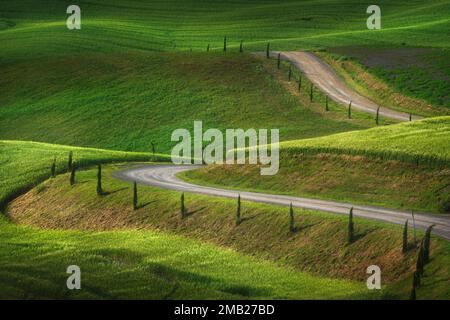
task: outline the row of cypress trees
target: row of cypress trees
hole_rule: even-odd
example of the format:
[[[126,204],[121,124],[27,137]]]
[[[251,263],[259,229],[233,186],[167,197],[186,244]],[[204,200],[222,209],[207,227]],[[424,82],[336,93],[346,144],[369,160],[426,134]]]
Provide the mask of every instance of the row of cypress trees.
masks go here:
[[[240,225],[242,221],[241,216],[241,198],[239,193],[237,199],[236,220],[236,226]],[[291,202],[289,211],[290,215],[290,218],[289,229],[291,232],[295,232],[296,228],[295,229],[294,212],[293,207]],[[180,204],[180,213],[182,218],[186,217],[187,213],[185,205],[185,200],[184,193],[185,192],[181,193]]]
[[[379,125],[380,119],[380,107],[378,107],[376,111],[375,120],[376,125]],[[311,82],[309,96],[310,102],[313,102],[314,85]],[[348,110],[347,115],[350,120],[352,116],[352,109],[351,111],[352,105],[352,101],[350,101],[348,106]],[[329,111],[329,97],[327,94],[325,97],[325,111]],[[288,71],[288,81],[291,81],[292,75],[292,66],[290,63]],[[280,69],[281,63],[281,55],[282,54],[278,53],[277,58],[277,68]],[[298,84],[298,88],[299,92],[301,90],[302,78],[301,73],[299,76]],[[266,57],[269,58],[270,56],[269,45],[268,43],[266,50]],[[410,112],[409,117],[409,121],[412,121],[412,115]]]
[[[430,260],[430,255],[431,233],[434,225],[432,225],[427,228],[425,235],[420,244],[416,265],[416,270],[413,275],[413,279],[412,288],[410,294],[410,299],[416,299],[416,289],[420,287],[422,278],[424,274],[424,267]],[[355,241],[355,234],[353,216],[353,206],[349,212],[347,240],[349,245]],[[402,250],[403,254],[406,254],[408,247],[408,220],[405,221],[403,232],[403,237]],[[102,169],[101,164],[98,164],[97,175],[97,195],[103,195],[102,182]],[[289,232],[296,232],[295,221],[295,217],[292,202],[289,207],[289,215],[290,219],[289,224]],[[75,174],[76,166],[72,159],[72,153],[69,154],[69,167],[71,168],[70,183],[72,186],[75,182]],[[138,191],[136,181],[133,182],[133,198],[132,202],[133,210],[138,210]],[[242,221],[241,216],[241,198],[239,193],[237,200],[236,221],[236,225],[240,225]],[[185,204],[185,197],[183,191],[180,198],[180,209],[181,217],[184,218],[187,216],[187,212]],[[56,162],[54,159],[52,166],[52,176],[56,171]]]
[[[410,299],[415,301],[416,297],[416,290],[421,286],[422,282],[422,278],[424,275],[424,266],[430,262],[430,256],[431,234],[434,225],[430,225],[426,230],[425,235],[420,244],[417,258],[416,263],[416,269],[413,275],[412,280],[412,286],[410,294]]]
[[[74,167],[73,158],[73,152],[69,150],[69,154],[67,164],[67,171],[72,171],[73,167]],[[50,177],[55,178],[56,176],[56,158],[57,157],[53,158],[52,164],[50,168]]]
[[[377,125],[379,125],[380,117],[380,107],[378,107],[376,111],[375,121]],[[270,58],[270,42],[268,42],[266,46],[266,58]],[[277,58],[277,68],[280,69],[281,63],[281,55],[282,54],[278,53]],[[227,38],[228,37],[224,36],[223,47],[223,51],[226,52],[227,50]],[[350,101],[348,107],[348,118],[351,119],[351,111],[352,101]],[[311,84],[310,91],[310,102],[314,101],[313,100],[313,84]],[[292,73],[291,66],[290,64],[288,72],[288,80],[291,81]],[[328,96],[326,94],[325,110],[329,112]],[[239,52],[241,53],[244,51],[243,46],[243,40],[240,41]],[[300,92],[301,86],[301,74],[299,77],[298,88]],[[412,113],[409,113],[409,121],[412,121]],[[208,53],[210,49],[210,43],[207,46]]]
[[[349,212],[347,239],[348,245],[354,242],[356,238],[355,237],[354,225],[353,218],[353,206]],[[290,202],[289,211],[289,231],[294,232],[297,230],[295,224],[295,216],[293,206]],[[237,198],[236,221],[236,226],[240,225],[242,221],[241,214],[241,198],[239,193]],[[181,193],[180,206],[181,217],[183,218],[186,217],[186,211],[184,193]]]
[[[224,36],[223,43],[223,51],[226,52],[227,52],[228,48],[228,41],[227,36]],[[240,40],[239,51],[241,53],[245,52],[244,51],[244,41],[242,40]],[[266,56],[269,57],[270,51],[270,43],[267,43],[266,50]],[[210,45],[208,42],[206,49],[207,52],[211,51],[210,50]]]

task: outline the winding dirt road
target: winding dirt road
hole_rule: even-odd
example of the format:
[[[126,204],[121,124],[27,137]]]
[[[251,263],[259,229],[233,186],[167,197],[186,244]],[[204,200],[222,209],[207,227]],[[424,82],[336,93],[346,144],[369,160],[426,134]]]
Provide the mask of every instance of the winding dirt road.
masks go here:
[[[351,100],[353,108],[362,111],[375,114],[379,106],[372,101],[350,89],[328,64],[312,53],[308,52],[280,52],[281,59],[290,61],[292,65],[299,69],[316,87],[329,96],[329,98],[341,104],[348,105]],[[379,116],[404,121],[409,121],[410,115],[407,113],[395,111],[386,107],[380,106]],[[411,120],[417,120],[422,119],[422,117],[413,115]],[[272,55],[276,56],[279,52],[273,52]]]
[[[157,165],[148,165],[123,171],[116,172],[114,177],[127,181],[135,181],[143,184],[157,187],[185,192],[195,193],[218,197],[235,198],[240,194],[242,200],[276,205],[289,206],[291,202],[294,207],[323,211],[339,214],[348,214],[351,207],[354,207],[354,215],[359,217],[372,219],[395,224],[403,225],[408,218],[412,224],[412,217],[410,212],[362,205],[354,205],[346,203],[280,195],[240,191],[222,189],[218,188],[196,185],[180,180],[176,175],[181,172],[198,168],[201,166]],[[421,213],[415,213],[415,219],[416,227],[423,230],[434,223],[433,234],[438,235],[450,241],[450,217]]]

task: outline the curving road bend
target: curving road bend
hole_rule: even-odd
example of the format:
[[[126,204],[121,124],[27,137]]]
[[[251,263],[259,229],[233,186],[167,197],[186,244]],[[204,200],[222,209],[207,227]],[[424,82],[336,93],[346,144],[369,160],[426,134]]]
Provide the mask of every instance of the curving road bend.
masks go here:
[[[297,68],[318,88],[329,96],[329,98],[341,104],[347,105],[352,101],[352,108],[362,111],[375,114],[379,106],[375,103],[367,98],[362,96],[348,87],[345,83],[335,72],[329,65],[317,56],[309,52],[296,52],[280,52],[281,59],[289,61]],[[386,107],[380,106],[379,112],[380,116],[403,121],[409,121],[409,113],[400,112],[392,110]],[[412,120],[418,120],[423,117],[412,115]],[[277,51],[271,55],[278,55]]]
[[[321,200],[298,197],[241,191],[229,190],[211,187],[196,185],[183,181],[177,178],[177,174],[184,171],[196,169],[202,166],[158,165],[148,165],[117,172],[113,176],[126,181],[135,181],[143,184],[157,187],[185,192],[195,193],[218,197],[235,198],[240,194],[242,200],[276,205],[289,206],[291,202],[294,207],[323,211],[339,214],[348,214],[351,207],[354,208],[354,216],[382,221],[395,224],[403,225],[407,218],[412,223],[412,217],[410,212],[377,207]],[[415,213],[415,223],[417,228],[424,230],[429,226],[434,224],[433,234],[438,235],[450,241],[450,217],[421,213]]]

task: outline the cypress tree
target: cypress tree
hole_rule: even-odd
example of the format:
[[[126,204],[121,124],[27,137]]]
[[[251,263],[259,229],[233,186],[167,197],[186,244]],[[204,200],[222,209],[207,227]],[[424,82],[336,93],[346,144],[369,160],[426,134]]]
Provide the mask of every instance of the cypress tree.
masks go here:
[[[73,152],[71,151],[69,152],[68,161],[68,171],[71,171],[73,163]]]
[[[267,43],[266,50],[266,58],[270,58],[270,43]]]
[[[241,204],[240,193],[238,196],[237,203],[236,220],[236,225],[239,225],[241,222]]]
[[[291,81],[292,73],[292,69],[291,65],[289,65],[288,76],[288,81]]]
[[[413,231],[414,241],[414,245],[415,247],[417,243],[416,230],[415,220],[414,211],[411,211],[411,213],[413,221]]]
[[[433,225],[432,225],[427,228],[424,241],[423,256],[423,261],[424,265],[428,263],[430,259],[430,248],[431,236],[432,228],[435,226]]]
[[[281,55],[282,54],[278,53],[277,60],[277,68],[280,69],[281,63]]]
[[[325,107],[326,111],[329,111],[328,96],[327,94],[326,97],[326,103]]]
[[[378,107],[376,112],[376,116],[375,121],[376,121],[376,125],[379,125],[379,113],[380,107]]]
[[[210,50],[210,44],[208,44],[206,50],[208,53]]]
[[[154,142],[151,142],[152,150],[153,161],[157,160],[156,159],[155,154],[155,146]]]
[[[353,214],[353,206],[350,210],[349,214],[348,229],[348,244],[350,244],[353,242],[354,238],[354,231]]]
[[[51,177],[54,177],[52,178],[56,177],[56,159],[55,157],[52,163],[51,170]]]
[[[241,40],[240,45],[239,52],[242,53],[243,53],[243,40]]]
[[[409,300],[416,300],[416,287],[414,285],[414,278],[413,280],[413,284],[410,294]]]
[[[314,101],[313,100],[313,85],[311,82],[310,91],[310,102]]]
[[[415,288],[419,288],[421,284],[420,277],[417,273],[418,272],[414,272],[413,275],[413,287]]]
[[[134,181],[133,192],[133,210],[136,210],[137,208],[138,198],[137,189],[137,185],[136,181]]]
[[[75,177],[76,169],[76,165],[74,162],[71,167],[70,181],[70,185],[74,185],[75,183]]]
[[[223,51],[226,52],[227,48],[227,38],[228,37],[224,36],[224,40]]]
[[[412,113],[409,113],[409,121],[412,121]]]
[[[351,111],[352,113],[351,109],[352,105],[352,101],[350,101],[348,108],[348,117],[350,120],[352,116]]]
[[[102,177],[101,168],[101,164],[98,164],[97,181],[97,194],[100,195],[103,193],[102,186]]]
[[[293,207],[291,202],[290,207],[290,231],[293,232],[295,231],[294,216],[294,212]]]
[[[186,208],[185,210],[184,196],[184,192],[182,192],[180,202],[181,202],[180,205],[180,213],[182,218],[186,217],[185,216]]]
[[[420,247],[416,264],[416,272],[419,277],[423,275],[424,269],[423,257],[424,257],[423,251],[424,243],[423,238],[420,245]]]
[[[407,219],[404,225],[403,233],[403,237],[402,252],[405,255],[408,249],[408,221]]]
[[[301,73],[299,76],[298,89],[299,93],[301,90],[302,78]]]

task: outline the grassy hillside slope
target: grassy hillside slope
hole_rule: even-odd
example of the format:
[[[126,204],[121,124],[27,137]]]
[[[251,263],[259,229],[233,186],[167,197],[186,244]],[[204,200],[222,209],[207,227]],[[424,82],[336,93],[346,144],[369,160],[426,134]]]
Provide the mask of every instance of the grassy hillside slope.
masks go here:
[[[186,238],[154,231],[92,232],[66,231],[51,231],[13,225],[0,216],[0,299],[273,299],[356,298],[367,294],[362,285],[355,282],[317,277],[279,267],[269,262],[264,262],[224,249]],[[66,283],[68,275],[66,270],[69,265],[79,265],[82,275],[82,290],[67,290]]]
[[[440,164],[446,166],[450,164],[450,124],[450,116],[445,117],[440,117],[382,127],[361,131],[349,132],[311,139],[283,142],[280,147],[288,154],[304,152],[318,153],[322,152],[329,153],[360,155],[383,158],[415,163],[423,163]]]
[[[236,299],[285,298],[293,299],[318,298],[355,298],[367,295],[360,283],[314,276],[280,267],[268,262],[247,257],[229,250],[164,233],[150,231],[104,232],[52,231],[15,225],[0,215],[0,299],[84,298],[107,299],[115,298],[144,299],[202,299],[211,298]],[[35,184],[49,177],[51,163],[56,156],[58,172],[66,170],[68,151],[73,151],[74,161],[87,165],[91,163],[118,161],[143,161],[152,158],[146,153],[131,153],[27,142],[1,141],[0,193],[2,201],[8,200]],[[80,265],[83,276],[83,291],[68,291],[65,286],[67,265]],[[36,192],[45,194],[47,185],[63,178],[57,177],[39,185]],[[77,175],[77,183],[83,184],[81,178],[86,172],[80,171]],[[105,189],[110,187],[105,181]],[[209,257],[206,265],[204,257]],[[165,158],[157,154],[158,159]]]
[[[450,63],[448,57],[450,53],[449,49],[425,48],[376,48],[346,47],[328,49],[327,52],[318,52],[317,54],[327,61],[346,82],[351,87],[381,105],[385,105],[403,111],[425,116],[450,115]]]
[[[193,129],[194,120],[202,120],[205,128],[280,128],[280,139],[285,140],[319,136],[339,132],[366,128],[374,125],[374,121],[351,121],[343,122],[305,107],[298,99],[287,92],[265,69],[277,69],[274,61],[266,61],[247,54],[209,54],[152,53],[148,54],[106,55],[100,54],[44,59],[37,58],[11,64],[0,63],[2,74],[0,81],[0,139],[26,140],[109,149],[150,152],[152,141],[158,152],[171,153],[171,133],[178,128]]]
[[[414,268],[417,253],[413,248],[405,257],[401,252],[402,234],[401,227],[360,219],[355,219],[356,241],[347,245],[347,217],[304,210],[295,210],[295,232],[289,232],[289,208],[242,202],[242,224],[235,225],[236,200],[230,199],[214,198],[186,193],[187,217],[181,219],[179,205],[180,193],[138,185],[138,210],[132,210],[132,184],[111,178],[111,173],[122,166],[104,167],[103,187],[109,194],[100,197],[96,195],[96,169],[78,172],[76,185],[69,186],[69,176],[65,174],[49,181],[15,200],[9,207],[7,214],[13,221],[46,229],[75,229],[92,231],[134,229],[150,229],[173,233],[236,250],[243,254],[250,255],[257,259],[272,261],[285,268],[324,277],[341,278],[365,282],[367,265],[378,264],[383,271],[383,284],[387,286],[410,276]],[[448,260],[445,254],[448,243],[437,239],[432,241],[433,264],[429,264],[426,284],[418,293],[423,298],[438,288],[442,297],[448,296],[449,292],[440,285],[443,278],[448,277],[449,268],[444,268]],[[397,298],[406,298],[409,285],[405,284],[394,293]]]
[[[316,48],[322,46],[350,45],[354,44],[375,46],[397,45],[403,42],[419,46],[449,47],[443,36],[449,28],[450,2],[440,0],[424,1],[394,1],[384,0],[376,2],[382,9],[382,29],[378,31],[368,30],[366,26],[368,4],[357,0],[341,2],[324,0],[316,1],[249,1],[177,0],[143,1],[123,1],[119,4],[112,4],[105,1],[78,1],[82,14],[82,30],[73,32],[68,31],[65,25],[67,2],[50,0],[43,6],[31,0],[23,1],[1,1],[0,42],[9,44],[2,47],[0,52],[9,56],[24,56],[42,54],[76,53],[89,51],[104,52],[116,51],[169,50],[205,50],[207,43],[221,51],[224,34],[229,37],[230,45],[236,49],[242,39],[248,49],[261,50],[267,41],[271,41],[275,49],[285,49]]]
[[[280,170],[276,176],[261,176],[259,167],[247,165],[223,165],[211,166],[183,173],[181,177],[194,183],[225,187],[242,190],[259,191],[342,201],[437,213],[450,213],[450,169],[449,158],[450,132],[450,117],[441,117],[365,130],[345,133],[318,138],[285,142],[281,144],[280,161]]]
[[[0,209],[11,199],[32,186],[50,177],[53,160],[56,159],[56,172],[62,172],[67,170],[69,152],[73,151],[73,161],[81,166],[95,163],[119,161],[148,161],[152,159],[152,155],[143,153],[133,153],[66,146],[32,142],[16,141],[0,141]],[[157,159],[162,160],[168,158],[163,155],[156,155]]]

